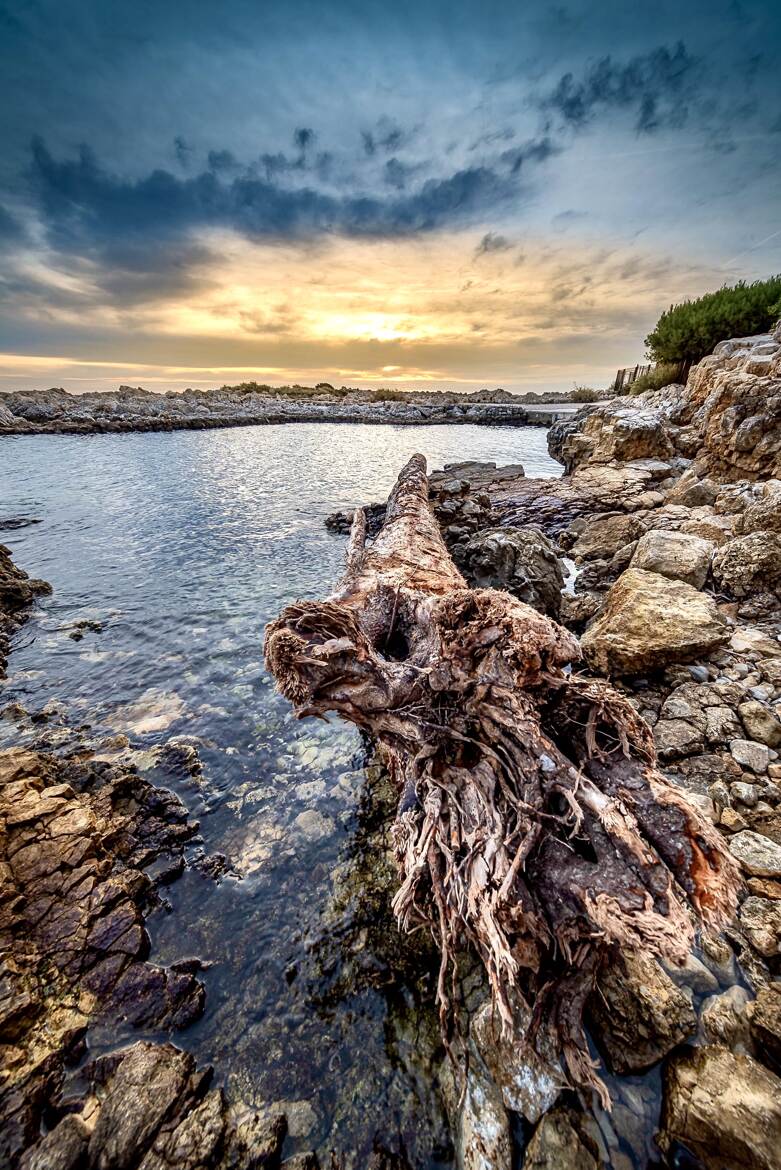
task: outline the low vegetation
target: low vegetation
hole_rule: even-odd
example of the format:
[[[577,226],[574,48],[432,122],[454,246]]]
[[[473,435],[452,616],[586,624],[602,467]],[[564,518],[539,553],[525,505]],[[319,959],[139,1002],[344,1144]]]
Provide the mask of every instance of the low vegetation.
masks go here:
[[[657,390],[681,380],[681,362],[662,362],[640,376],[626,387],[626,393],[633,396],[646,391]]]

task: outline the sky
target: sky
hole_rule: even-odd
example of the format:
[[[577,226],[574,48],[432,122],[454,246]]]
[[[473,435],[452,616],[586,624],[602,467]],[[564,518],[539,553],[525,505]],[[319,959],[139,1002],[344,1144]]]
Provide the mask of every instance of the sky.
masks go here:
[[[781,272],[781,5],[777,0],[539,1],[383,0],[0,0],[0,391],[61,386],[73,391],[109,389],[121,383],[164,389],[259,382],[535,391],[607,386],[617,368],[643,360],[645,336],[668,304],[740,280]]]

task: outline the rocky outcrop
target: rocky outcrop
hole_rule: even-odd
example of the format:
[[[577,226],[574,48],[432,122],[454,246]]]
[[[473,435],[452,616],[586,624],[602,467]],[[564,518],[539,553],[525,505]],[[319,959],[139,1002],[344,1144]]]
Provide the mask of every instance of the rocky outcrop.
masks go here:
[[[221,1088],[210,1089],[211,1070],[199,1071],[192,1057],[171,1044],[141,1041],[113,1056],[102,1057],[88,1065],[83,1074],[87,1088],[80,1112],[65,1112],[39,1141],[29,1148],[22,1161],[21,1170],[152,1170],[271,1170],[278,1167],[286,1131],[285,1117],[280,1114],[264,1117],[252,1113],[241,1115],[229,1106]]]
[[[710,598],[683,582],[631,567],[609,591],[603,610],[588,629],[581,642],[584,653],[591,666],[601,673],[623,675],[637,674],[673,663],[691,662],[728,639],[727,624]]]
[[[114,433],[130,431],[164,431],[180,429],[202,429],[290,422],[333,422],[405,424],[472,424],[494,426],[549,426],[562,412],[554,407],[548,409],[526,404],[523,399],[511,395],[499,400],[489,393],[481,397],[454,394],[396,393],[386,399],[361,391],[334,392],[331,388],[316,392],[298,387],[286,392],[269,387],[225,387],[213,390],[158,394],[124,385],[116,391],[72,395],[61,389],[10,393],[0,398],[0,434],[63,433]]]
[[[710,502],[710,480],[765,480],[781,476],[781,322],[771,334],[720,342],[712,353],[692,369],[685,387],[675,386],[581,411],[576,417],[557,424],[550,432],[549,451],[571,473],[584,466],[596,466],[651,457],[667,460],[677,457],[693,460],[692,473],[672,500],[689,505]]]
[[[5,1076],[0,1093],[0,1156],[11,1162],[37,1138],[43,1107],[50,1107],[62,1087],[65,1067],[80,1045],[90,1021],[104,1018],[150,1029],[180,1028],[197,1018],[204,1008],[203,988],[190,970],[164,969],[148,962],[149,941],[144,924],[144,908],[154,891],[148,869],[161,858],[181,863],[183,846],[198,831],[177,796],[155,788],[133,772],[96,763],[65,763],[40,752],[17,749],[0,752],[0,947],[3,953],[1,1030],[4,1041],[13,1045],[4,1051]]]
[[[5,670],[10,639],[13,634],[26,620],[37,597],[51,593],[51,587],[47,582],[37,579],[32,579],[13,562],[10,549],[0,543],[0,681],[6,677]]]

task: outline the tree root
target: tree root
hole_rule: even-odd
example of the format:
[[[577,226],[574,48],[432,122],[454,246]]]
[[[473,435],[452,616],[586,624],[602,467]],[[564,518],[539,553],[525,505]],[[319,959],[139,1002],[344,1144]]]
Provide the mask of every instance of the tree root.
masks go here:
[[[333,596],[322,602],[294,602],[266,629],[265,662],[299,717],[336,712],[371,733],[381,745],[400,795],[393,840],[401,880],[392,907],[402,930],[430,929],[442,953],[437,993],[445,1035],[453,1020],[455,955],[466,945],[480,957],[502,1027],[511,1033],[516,1002],[532,1010],[532,1040],[542,1029],[555,1037],[572,1085],[606,1094],[585,1041],[582,1011],[598,971],[615,947],[645,948],[676,963],[685,962],[700,922],[716,932],[733,918],[739,887],[738,873],[717,832],[656,769],[652,734],[628,702],[605,682],[571,674],[581,652],[575,636],[504,592],[468,588],[451,560],[429,506],[425,459],[415,455],[403,470],[389,499],[384,527],[368,547],[362,512],[355,513],[345,576]]]

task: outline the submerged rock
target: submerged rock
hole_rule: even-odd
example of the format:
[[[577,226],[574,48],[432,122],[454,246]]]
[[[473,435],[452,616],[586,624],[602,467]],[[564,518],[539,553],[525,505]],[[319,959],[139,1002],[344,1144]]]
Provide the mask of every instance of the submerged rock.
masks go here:
[[[711,598],[683,582],[630,567],[609,591],[603,610],[588,629],[581,642],[585,656],[592,667],[605,674],[634,674],[668,665],[693,661],[727,640],[729,627]]]

